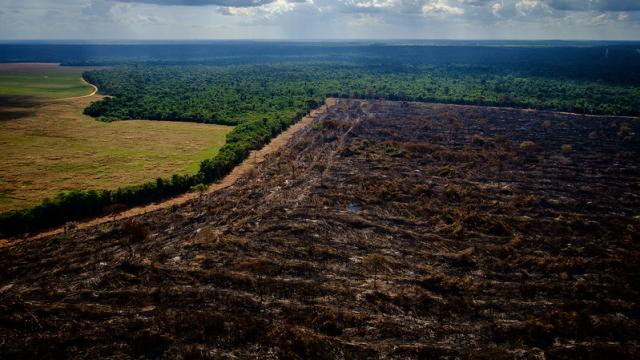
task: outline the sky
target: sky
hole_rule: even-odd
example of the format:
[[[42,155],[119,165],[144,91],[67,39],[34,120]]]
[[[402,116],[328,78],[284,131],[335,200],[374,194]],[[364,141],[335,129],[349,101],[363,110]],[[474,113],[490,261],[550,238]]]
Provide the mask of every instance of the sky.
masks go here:
[[[640,40],[640,0],[54,0],[0,0],[0,40],[138,40],[183,39],[196,40],[219,39],[520,39],[599,40]]]

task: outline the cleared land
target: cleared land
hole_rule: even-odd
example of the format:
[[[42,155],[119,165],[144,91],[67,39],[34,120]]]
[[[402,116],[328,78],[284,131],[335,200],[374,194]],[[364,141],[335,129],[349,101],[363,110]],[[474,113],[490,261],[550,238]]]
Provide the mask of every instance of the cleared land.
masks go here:
[[[28,83],[23,90],[14,92],[12,96],[0,102],[0,153],[4,154],[0,165],[0,211],[17,209],[36,204],[46,197],[52,197],[61,191],[77,189],[114,189],[120,186],[139,184],[160,177],[197,172],[199,163],[204,159],[212,157],[225,142],[225,136],[233,127],[179,122],[164,122],[136,120],[110,123],[103,123],[82,114],[83,109],[93,101],[99,100],[100,96],[55,100],[39,97],[47,91],[34,90]],[[81,91],[68,91],[56,94],[63,97],[72,96],[82,96],[93,91],[91,87],[82,83],[76,69],[72,79]],[[66,79],[67,68],[58,67]],[[13,96],[22,92],[31,96]],[[44,73],[52,72],[50,64]],[[5,69],[17,65],[4,65]],[[37,67],[29,70],[35,72]]]
[[[0,248],[0,354],[7,358],[141,358],[441,358],[517,359],[638,358],[639,336],[640,217],[639,120],[616,118],[597,118],[539,112],[476,107],[341,100],[248,175],[229,188],[176,207],[43,240],[17,243]]]
[[[56,99],[80,96],[91,94],[93,89],[90,85],[81,81],[82,73],[87,70],[96,69],[95,67],[62,67],[56,64],[52,64],[44,63],[40,64],[26,63],[24,64],[17,63],[13,64],[0,64],[0,97],[24,96],[45,99]]]

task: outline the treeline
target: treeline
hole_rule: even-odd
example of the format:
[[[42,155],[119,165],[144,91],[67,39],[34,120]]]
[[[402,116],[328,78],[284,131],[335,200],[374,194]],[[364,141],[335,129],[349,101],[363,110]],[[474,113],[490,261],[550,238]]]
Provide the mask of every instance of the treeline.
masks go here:
[[[124,208],[155,201],[185,192],[197,183],[199,176],[183,176],[175,175],[168,179],[159,178],[155,181],[133,186],[121,188],[113,191],[109,190],[91,190],[85,191],[79,190],[60,193],[53,199],[46,199],[41,203],[33,207],[20,210],[11,211],[0,214],[0,234],[7,236],[43,229],[79,219],[98,215],[108,212],[110,208],[120,210]]]
[[[317,101],[308,101],[305,108],[290,116],[280,115],[269,118],[265,117],[259,120],[250,120],[236,127],[228,134],[226,143],[213,158],[202,162],[198,173],[194,175],[174,175],[166,179],[161,178],[139,185],[120,188],[116,190],[103,190],[75,191],[60,193],[53,199],[45,199],[41,204],[25,209],[5,212],[0,214],[0,235],[7,236],[36,231],[64,224],[68,222],[94,216],[105,215],[112,211],[120,211],[126,208],[160,200],[186,192],[197,184],[208,183],[218,180],[229,173],[234,167],[247,157],[251,150],[259,148],[275,136],[303,117],[310,110],[322,104],[322,99]]]

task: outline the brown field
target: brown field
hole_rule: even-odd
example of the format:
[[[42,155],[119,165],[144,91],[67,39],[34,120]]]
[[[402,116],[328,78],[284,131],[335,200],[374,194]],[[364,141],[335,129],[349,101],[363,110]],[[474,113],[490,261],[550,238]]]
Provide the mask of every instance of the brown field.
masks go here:
[[[322,359],[382,358],[541,359],[637,359],[640,355],[639,334],[640,218],[640,120],[462,106],[340,100],[235,185],[175,207],[42,240],[20,242],[0,248],[0,358],[178,358],[201,359],[243,358]]]
[[[233,127],[179,122],[142,121],[138,120],[103,123],[81,113],[90,102],[98,100],[99,96],[66,100],[36,101],[26,97],[12,98],[9,103],[0,104],[0,153],[4,154],[0,165],[0,212],[33,205],[62,191],[76,189],[114,189],[120,186],[133,185],[178,173],[195,173],[201,161],[214,155],[225,142],[225,136]]]

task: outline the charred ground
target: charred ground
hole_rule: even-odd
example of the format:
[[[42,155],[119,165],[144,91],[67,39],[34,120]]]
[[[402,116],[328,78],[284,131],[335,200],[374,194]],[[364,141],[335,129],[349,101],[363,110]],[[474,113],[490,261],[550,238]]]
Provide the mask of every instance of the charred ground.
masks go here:
[[[236,185],[183,206],[45,240],[17,243],[0,248],[0,354],[4,358],[175,357],[192,358],[419,358],[442,357],[483,358],[594,358],[635,358],[639,357],[638,309],[640,176],[640,122],[636,119],[592,117],[506,109],[393,102],[340,100],[255,171]]]

